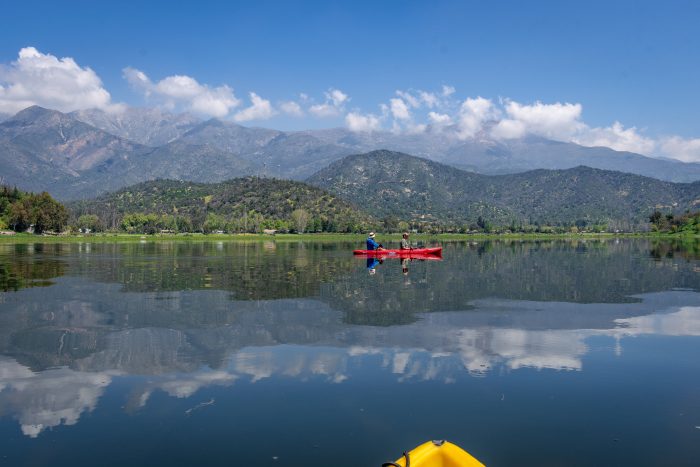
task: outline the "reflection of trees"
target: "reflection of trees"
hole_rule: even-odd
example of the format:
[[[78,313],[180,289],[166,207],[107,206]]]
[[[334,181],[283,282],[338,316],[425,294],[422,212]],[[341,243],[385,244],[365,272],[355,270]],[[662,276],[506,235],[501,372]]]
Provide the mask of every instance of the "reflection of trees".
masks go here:
[[[320,282],[331,280],[351,267],[353,258],[346,254],[347,249],[338,244],[310,243],[228,242],[190,243],[174,242],[168,243],[93,245],[93,255],[82,258],[71,265],[71,273],[90,276],[99,281],[121,283],[125,292],[141,292],[213,289],[230,291],[236,299],[260,300],[317,296]]]
[[[688,261],[700,259],[700,241],[693,239],[676,238],[672,239],[654,239],[651,243],[650,251],[649,252],[651,257],[657,260],[664,258],[670,258],[679,257]]]
[[[118,244],[18,245],[0,249],[0,278],[4,290],[13,290],[66,273],[72,276],[85,276],[101,282],[120,284],[122,292],[155,292],[215,289],[231,292],[234,300],[261,300],[308,297],[319,297],[333,308],[344,311],[348,323],[376,325],[406,324],[413,321],[415,313],[468,309],[472,300],[491,297],[519,300],[616,303],[633,301],[629,295],[665,290],[676,287],[696,288],[697,276],[692,264],[678,259],[692,260],[699,257],[700,241],[598,240],[582,239],[570,241],[490,241],[446,244],[442,262],[411,261],[408,276],[402,276],[399,261],[386,260],[371,277],[361,263],[349,253],[354,245],[348,243],[200,242],[161,242]],[[192,316],[175,313],[170,319],[191,320]]]
[[[693,264],[675,260],[672,255],[663,255],[660,261],[649,261],[649,252],[658,247],[646,240],[586,240],[567,241],[489,241],[464,244],[451,243],[444,245],[443,261],[438,263],[412,262],[410,270],[411,283],[408,287],[401,278],[400,267],[387,260],[371,278],[363,271],[355,271],[349,277],[326,284],[321,288],[321,298],[331,306],[344,312],[349,323],[379,325],[403,324],[412,321],[418,312],[468,309],[473,300],[494,297],[516,300],[592,303],[621,303],[637,301],[631,295],[681,288],[697,288],[698,277]],[[690,245],[678,243],[667,246],[695,259],[693,251],[700,243],[696,241]]]
[[[0,245],[0,283],[0,291],[6,292],[19,290],[23,288],[52,285],[51,279],[61,276],[65,273],[65,263],[50,256],[60,250],[60,245]],[[40,259],[34,257],[38,253],[42,254]]]

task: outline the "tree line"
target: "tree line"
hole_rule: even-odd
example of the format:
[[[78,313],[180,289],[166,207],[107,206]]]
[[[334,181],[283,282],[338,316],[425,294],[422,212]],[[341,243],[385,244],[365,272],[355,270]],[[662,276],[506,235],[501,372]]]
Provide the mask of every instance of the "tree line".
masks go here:
[[[650,215],[649,219],[652,231],[666,233],[677,233],[700,234],[700,210],[692,213],[688,212],[681,215],[664,214],[657,210]]]
[[[408,231],[426,233],[564,233],[631,231],[635,229],[613,221],[592,225],[583,220],[566,225],[553,226],[518,222],[514,220],[505,225],[497,225],[481,216],[473,223],[422,221],[407,221],[395,216],[388,216],[379,220],[344,210],[322,212],[299,208],[283,213],[263,213],[253,209],[237,210],[233,212],[218,212],[207,209],[193,209],[170,213],[159,213],[143,211],[128,212],[100,209],[89,212],[75,207],[71,210],[51,197],[47,192],[36,194],[3,185],[0,189],[0,229],[10,229],[20,232],[29,231],[37,233],[70,231],[87,233],[92,232],[116,231],[139,234],[174,233],[261,233],[267,230],[279,232],[306,233],[325,232],[356,233],[374,230],[389,233]],[[655,232],[700,234],[700,211],[676,215],[655,211],[649,217],[649,229]]]
[[[28,231],[39,233],[50,231],[59,232],[63,231],[67,225],[69,214],[65,206],[52,198],[47,192],[37,194],[20,191],[15,187],[2,186],[0,190],[0,229],[10,229],[21,232]]]

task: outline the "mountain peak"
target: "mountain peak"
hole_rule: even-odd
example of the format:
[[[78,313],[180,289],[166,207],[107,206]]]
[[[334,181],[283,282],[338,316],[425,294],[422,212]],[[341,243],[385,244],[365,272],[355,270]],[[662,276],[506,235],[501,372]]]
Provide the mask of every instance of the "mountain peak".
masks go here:
[[[39,120],[43,120],[49,118],[56,118],[67,117],[66,114],[56,110],[48,109],[37,105],[33,105],[20,111],[6,121],[5,123],[13,122],[29,124],[34,123]]]

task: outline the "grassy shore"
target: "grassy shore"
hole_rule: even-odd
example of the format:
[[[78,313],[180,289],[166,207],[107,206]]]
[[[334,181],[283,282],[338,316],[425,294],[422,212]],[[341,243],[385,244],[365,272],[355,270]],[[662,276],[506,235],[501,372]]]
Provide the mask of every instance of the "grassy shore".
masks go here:
[[[264,235],[260,234],[164,234],[149,235],[116,233],[54,235],[37,235],[20,233],[20,234],[0,236],[0,244],[43,243],[128,243],[151,242],[201,242],[220,241],[253,242],[269,241],[282,242],[350,242],[361,243],[366,238],[365,234],[320,233]],[[575,233],[552,234],[530,233],[511,233],[507,234],[411,234],[411,241],[434,242],[494,240],[535,240],[644,238],[699,240],[699,235],[666,234],[652,233]],[[378,239],[383,242],[398,241],[402,234],[379,234]]]

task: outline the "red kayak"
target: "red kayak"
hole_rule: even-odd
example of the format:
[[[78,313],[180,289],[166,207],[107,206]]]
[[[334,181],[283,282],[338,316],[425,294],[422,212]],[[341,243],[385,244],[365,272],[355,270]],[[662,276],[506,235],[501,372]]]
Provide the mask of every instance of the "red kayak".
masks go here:
[[[434,247],[432,248],[416,248],[408,250],[394,249],[370,250],[354,250],[352,254],[357,255],[383,257],[442,257],[442,247]]]

